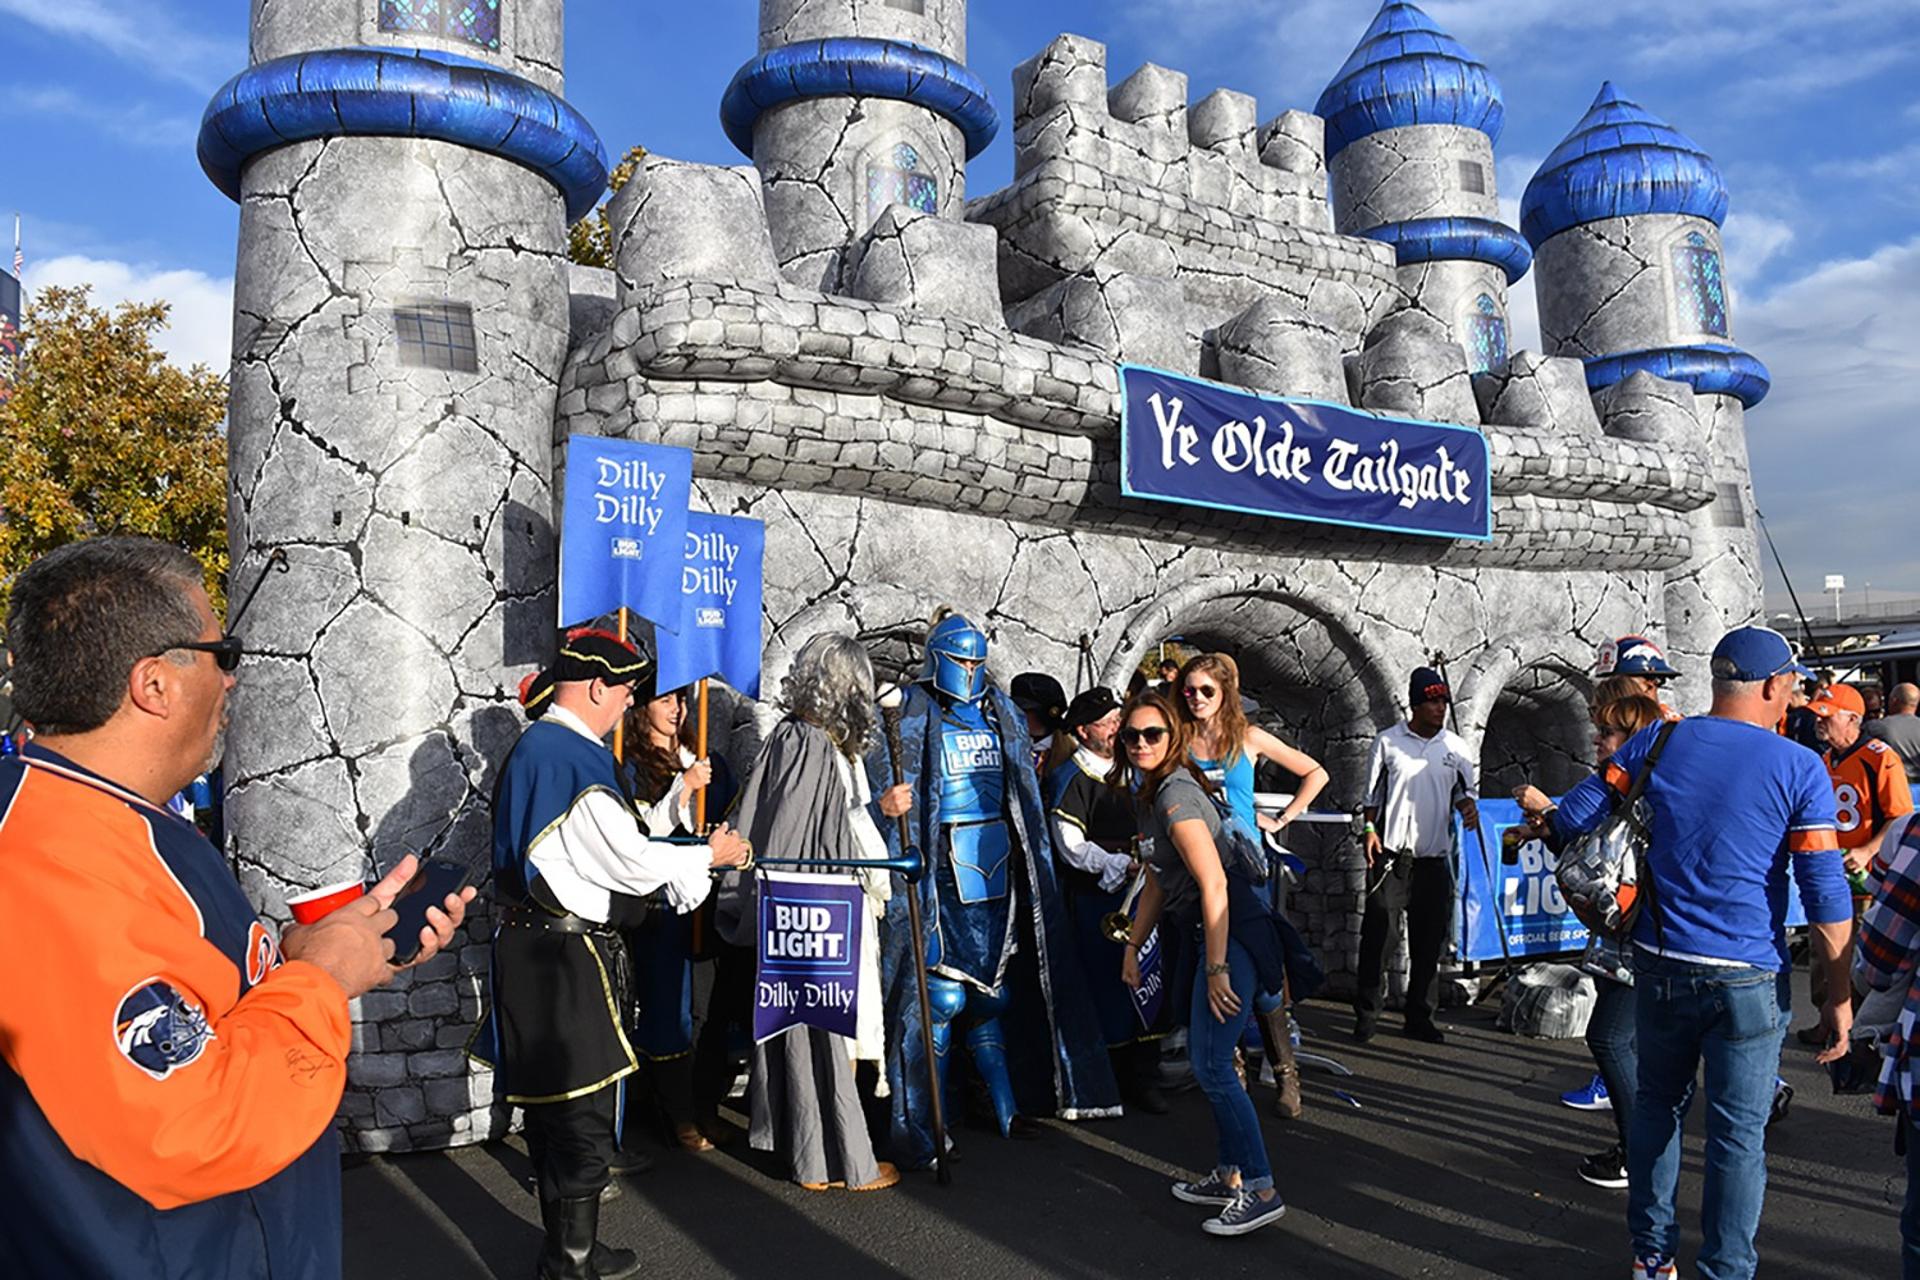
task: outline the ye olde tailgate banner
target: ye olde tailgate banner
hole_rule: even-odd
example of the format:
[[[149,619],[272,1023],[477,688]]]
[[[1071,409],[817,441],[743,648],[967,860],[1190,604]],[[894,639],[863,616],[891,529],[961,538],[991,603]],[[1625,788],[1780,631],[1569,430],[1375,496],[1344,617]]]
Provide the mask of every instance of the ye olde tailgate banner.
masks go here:
[[[1322,402],[1268,397],[1138,366],[1122,365],[1122,489],[1127,496],[1315,522],[1456,539],[1490,541],[1489,455],[1484,437],[1475,428],[1388,417]]]

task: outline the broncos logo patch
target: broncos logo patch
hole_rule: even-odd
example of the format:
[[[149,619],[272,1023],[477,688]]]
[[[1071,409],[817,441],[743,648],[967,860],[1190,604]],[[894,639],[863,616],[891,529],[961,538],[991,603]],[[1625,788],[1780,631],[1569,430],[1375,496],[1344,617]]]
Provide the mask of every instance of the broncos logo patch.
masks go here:
[[[199,1058],[214,1035],[203,1009],[157,976],[137,985],[122,998],[115,1020],[115,1043],[123,1056],[154,1079],[164,1079],[176,1069],[188,1065]]]
[[[247,984],[251,987],[259,984],[281,961],[276,942],[262,923],[256,921],[250,927],[247,944],[246,968]]]

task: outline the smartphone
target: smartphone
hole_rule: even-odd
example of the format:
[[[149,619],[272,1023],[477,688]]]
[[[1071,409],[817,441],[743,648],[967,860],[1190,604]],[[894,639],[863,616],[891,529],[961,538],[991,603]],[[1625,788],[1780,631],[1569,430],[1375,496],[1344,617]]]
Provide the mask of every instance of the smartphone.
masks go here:
[[[420,951],[422,929],[427,926],[426,911],[431,907],[443,907],[448,895],[458,893],[468,882],[472,870],[467,865],[435,859],[423,860],[392,905],[399,918],[385,936],[395,944],[395,951],[390,963],[400,966],[412,963]]]

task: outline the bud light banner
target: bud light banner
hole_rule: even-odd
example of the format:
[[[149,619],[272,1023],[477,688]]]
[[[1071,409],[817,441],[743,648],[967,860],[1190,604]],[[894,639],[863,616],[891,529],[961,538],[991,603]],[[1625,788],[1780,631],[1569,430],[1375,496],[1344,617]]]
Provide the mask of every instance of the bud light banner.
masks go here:
[[[1319,401],[1275,398],[1134,365],[1122,365],[1121,487],[1127,496],[1253,514],[1402,533],[1478,541],[1491,539],[1490,462],[1485,438],[1472,427],[1393,418]]]
[[[753,1032],[756,1044],[800,1024],[849,1037],[856,1035],[856,1008],[860,959],[861,921],[864,899],[860,882],[850,875],[762,872],[759,887],[758,956]]]
[[[559,577],[559,623],[562,627],[597,619],[624,606],[669,632],[680,625],[682,584],[693,459],[688,449],[576,434],[567,441]]]
[[[759,698],[762,649],[762,577],[764,550],[764,525],[756,519],[689,512],[681,577],[681,607],[677,633],[657,632],[658,688],[662,691],[681,688],[714,674],[748,697]]]
[[[1509,828],[1525,825],[1517,803],[1507,799],[1481,799],[1478,806],[1487,845],[1487,857],[1498,887],[1489,885],[1474,831],[1456,817],[1455,829],[1460,857],[1461,924],[1459,957],[1461,961],[1501,960],[1503,954],[1497,928],[1505,928],[1509,953],[1515,957],[1564,953],[1584,949],[1590,935],[1565,902],[1554,876],[1554,858],[1543,843],[1532,839],[1520,846],[1517,866],[1501,863],[1502,837]]]

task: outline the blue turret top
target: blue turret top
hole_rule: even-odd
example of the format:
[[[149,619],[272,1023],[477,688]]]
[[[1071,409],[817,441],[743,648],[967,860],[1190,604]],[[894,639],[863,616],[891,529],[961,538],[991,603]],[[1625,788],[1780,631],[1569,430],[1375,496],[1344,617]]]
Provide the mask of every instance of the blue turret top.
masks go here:
[[[1329,160],[1351,143],[1382,130],[1425,124],[1455,125],[1478,129],[1497,142],[1505,118],[1501,90],[1489,71],[1415,5],[1401,0],[1387,0],[1341,69],[1321,95],[1314,111],[1326,121],[1326,152]]]
[[[1728,209],[1728,196],[1723,179],[1712,159],[1687,137],[1621,95],[1608,81],[1574,130],[1559,144],[1529,183],[1522,199],[1521,230],[1536,249],[1559,232],[1593,221],[1640,214],[1666,213],[1696,216],[1720,225]]]

